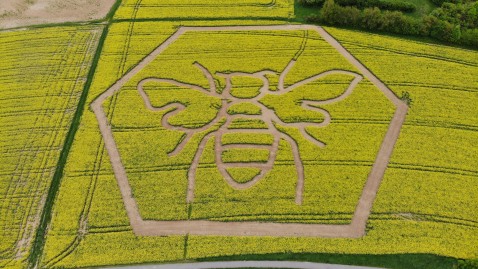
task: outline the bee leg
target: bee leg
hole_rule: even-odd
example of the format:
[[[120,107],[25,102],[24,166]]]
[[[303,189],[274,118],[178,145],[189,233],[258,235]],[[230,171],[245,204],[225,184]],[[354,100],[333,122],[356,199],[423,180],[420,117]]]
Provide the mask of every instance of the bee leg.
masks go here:
[[[305,127],[300,127],[299,130],[303,137],[312,143],[319,147],[323,148],[327,145],[325,143],[317,139],[308,133],[305,129]]]
[[[279,92],[285,91],[284,90],[285,78],[294,65],[296,61],[297,60],[292,59],[288,64],[281,74],[280,73],[279,80],[278,88]]]
[[[303,201],[304,183],[304,169],[297,143],[294,139],[287,134],[283,133],[281,133],[281,135],[284,139],[288,141],[292,148],[292,152],[294,157],[294,162],[296,167],[297,177],[298,177],[297,181],[295,198],[295,202],[297,205],[301,205]]]
[[[174,150],[168,153],[168,156],[171,157],[175,156],[181,152],[182,150],[192,137],[194,133],[192,132],[187,132],[185,136],[183,136],[183,138],[181,142],[177,144],[177,145],[174,149]]]
[[[187,203],[192,203],[194,199],[194,193],[195,181],[196,171],[199,165],[200,158],[209,139],[213,136],[214,132],[210,133],[204,137],[201,141],[199,146],[196,152],[190,167],[188,171],[188,178],[187,199]]]

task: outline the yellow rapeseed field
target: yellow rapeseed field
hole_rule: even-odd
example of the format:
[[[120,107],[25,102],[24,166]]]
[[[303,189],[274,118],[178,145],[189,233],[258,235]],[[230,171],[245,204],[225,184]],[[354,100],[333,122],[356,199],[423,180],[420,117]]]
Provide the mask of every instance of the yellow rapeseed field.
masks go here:
[[[294,16],[293,4],[293,0],[223,0],[219,1],[215,0],[164,0],[160,1],[154,0],[123,0],[118,10],[115,14],[115,19],[131,19],[174,18],[185,18],[189,19],[194,18],[198,19],[211,18],[262,18],[289,18]]]
[[[0,202],[0,268],[23,268],[32,243],[46,197],[64,141],[80,98],[98,41],[102,27],[94,26],[82,26],[80,27],[53,27],[30,30],[0,32],[0,181],[0,188],[2,195]]]
[[[327,28],[343,45],[393,90],[397,96],[409,91],[412,100],[411,107],[367,224],[367,236],[358,239],[191,236],[134,236],[94,113],[87,107],[66,165],[42,261],[44,268],[60,268],[168,261],[230,255],[295,252],[365,254],[425,253],[472,259],[478,252],[477,199],[477,152],[471,141],[477,141],[477,78],[478,54],[472,51],[332,28]],[[323,128],[309,127],[307,133],[326,143],[326,147],[319,149],[294,128],[277,124],[277,128],[291,136],[298,143],[306,177],[303,206],[298,207],[294,202],[295,178],[286,176],[295,174],[291,145],[281,139],[275,165],[269,174],[252,188],[240,191],[232,189],[223,179],[214,162],[215,139],[208,141],[199,162],[194,203],[186,204],[187,174],[197,147],[203,137],[219,127],[222,122],[192,136],[180,154],[167,157],[186,138],[182,132],[165,128],[160,122],[169,111],[148,111],[136,87],[144,78],[159,77],[205,87],[211,86],[194,63],[200,63],[212,73],[255,72],[267,69],[280,74],[293,57],[298,61],[286,78],[286,86],[324,71],[337,69],[360,73],[314,32],[298,31],[187,32],[103,104],[142,218],[149,220],[174,220],[203,219],[223,221],[261,221],[342,224],[350,222],[363,186],[394,111],[394,106],[365,78],[348,98],[340,102],[323,106],[332,116],[332,124]],[[87,101],[87,106],[165,40],[181,26],[255,24],[278,24],[277,21],[209,22],[124,22],[112,24]],[[145,91],[155,108],[175,103],[186,105],[185,110],[168,118],[170,126],[198,128],[212,122],[223,100],[164,82],[145,84]],[[332,75],[294,90],[283,96],[265,96],[260,103],[276,112],[281,121],[319,123],[324,120],[323,115],[300,107],[302,100],[324,100],[340,94],[351,80],[345,75]],[[273,143],[270,136],[242,136],[239,131],[221,139],[221,145],[236,143],[267,146]],[[257,81],[237,80],[236,97],[246,99],[256,95]],[[231,124],[234,128],[259,130],[266,128],[261,120],[239,117]],[[228,163],[252,156],[261,160],[261,152],[225,153]],[[257,107],[249,105],[232,106],[230,114],[258,115]],[[238,176],[238,181],[246,181],[258,171],[248,170]],[[217,75],[214,83],[221,88],[227,82]],[[271,87],[277,86],[278,78],[271,74]]]

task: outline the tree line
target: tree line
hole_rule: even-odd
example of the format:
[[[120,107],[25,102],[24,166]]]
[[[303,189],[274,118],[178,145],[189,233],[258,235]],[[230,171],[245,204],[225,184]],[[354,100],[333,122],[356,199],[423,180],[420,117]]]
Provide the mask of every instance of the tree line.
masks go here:
[[[381,0],[364,0],[365,4],[353,4],[353,2],[361,2],[361,0],[324,0],[299,0],[300,4],[312,6],[318,6],[322,5],[321,12],[317,15],[310,15],[305,19],[309,22],[343,26],[408,35],[431,37],[440,40],[453,43],[471,46],[478,47],[478,1],[461,2],[460,0],[451,0],[457,2],[442,2],[440,7],[435,9],[428,15],[418,18],[414,18],[406,15],[399,11],[393,10],[384,10],[378,6],[366,6],[370,3],[383,1]],[[437,2],[450,0],[432,0]]]

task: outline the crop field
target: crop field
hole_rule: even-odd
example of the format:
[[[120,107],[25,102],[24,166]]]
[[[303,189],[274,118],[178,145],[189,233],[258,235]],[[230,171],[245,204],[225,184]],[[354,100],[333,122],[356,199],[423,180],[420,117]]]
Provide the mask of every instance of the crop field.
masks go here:
[[[309,175],[304,194],[306,201],[301,208],[295,204],[295,180],[292,176],[284,184],[277,175],[281,173],[296,173],[290,144],[283,140],[278,144],[277,167],[255,188],[242,191],[235,191],[225,184],[219,190],[215,187],[223,181],[214,164],[212,140],[207,144],[197,174],[197,189],[191,209],[186,202],[187,174],[192,155],[201,135],[192,137],[192,141],[176,158],[162,158],[181,140],[181,133],[163,128],[160,124],[164,112],[147,112],[135,86],[143,78],[153,76],[159,72],[174,71],[170,76],[186,82],[199,78],[200,83],[206,84],[200,73],[195,77],[185,77],[181,70],[185,68],[195,70],[190,54],[198,54],[198,61],[215,73],[219,71],[236,70],[253,72],[266,67],[280,72],[297,53],[302,53],[295,64],[301,68],[292,69],[289,74],[296,75],[286,80],[286,85],[332,68],[357,71],[316,34],[305,31],[257,31],[250,33],[240,31],[233,33],[214,33],[215,47],[210,48],[211,55],[201,55],[204,48],[200,46],[178,59],[178,51],[186,50],[190,40],[196,40],[198,45],[211,38],[210,34],[199,32],[184,36],[151,66],[142,70],[136,81],[129,82],[119,93],[102,105],[105,111],[115,111],[111,118],[114,135],[144,219],[168,220],[206,219],[223,221],[240,220],[275,220],[279,222],[325,223],[340,224],[350,222],[364,182],[380,143],[387,126],[361,128],[357,123],[335,128],[344,134],[340,139],[347,139],[345,134],[352,128],[359,130],[364,135],[369,133],[370,139],[347,149],[338,154],[323,152],[329,156],[316,160],[316,147],[305,139],[293,128],[286,130],[304,144],[303,159],[306,171]],[[60,193],[57,203],[71,207],[69,211],[55,210],[54,221],[49,235],[53,239],[46,244],[45,265],[49,266],[69,264],[68,259],[95,229],[100,233],[115,233],[133,237],[125,212],[118,214],[118,210],[123,211],[123,205],[98,128],[94,113],[87,111],[84,116],[78,136],[79,146],[72,148],[63,183],[66,191]],[[127,33],[128,23],[119,23],[112,27],[98,68],[99,76],[110,80],[95,80],[87,103],[92,101],[122,74],[118,71],[112,75],[110,70],[129,69],[125,55],[141,60],[147,51],[138,54],[136,44],[147,45],[150,37],[152,49],[174,32],[174,24],[158,23],[154,24],[136,23],[134,31],[138,34],[130,37],[129,54],[124,53],[125,47],[117,46],[117,41]],[[348,75],[338,74],[319,80],[316,85],[334,85],[332,93],[314,93],[313,87],[307,86],[297,94],[293,91],[282,99],[264,98],[264,104],[277,110],[285,122],[301,121],[323,122],[323,114],[310,112],[304,113],[298,106],[294,115],[280,110],[280,103],[285,102],[294,107],[295,100],[318,98],[327,99],[341,94],[352,80]],[[196,109],[196,117],[171,117],[171,124],[198,127],[208,123],[215,114],[216,99],[185,90],[190,97],[178,92],[172,100],[189,103],[188,109]],[[339,191],[333,192],[334,186],[327,185],[315,189],[311,181],[321,181],[313,176],[316,163],[333,163],[327,172],[340,179],[339,169],[347,169],[339,158],[351,154],[359,155],[358,150],[364,155],[349,164],[358,169],[349,169],[345,176],[351,180],[342,181]],[[389,120],[393,114],[393,107],[370,83],[364,82],[357,89],[355,102],[365,102],[369,99],[375,100],[375,109],[360,109],[354,113],[381,114],[384,120]],[[244,118],[241,122],[231,122],[231,127],[238,126],[247,133],[231,133],[223,135],[223,145],[234,143],[269,144],[272,138],[265,135],[259,141],[248,140],[247,132],[260,129],[265,123]],[[229,60],[229,68],[222,65],[236,54],[250,54],[250,49],[262,45],[264,38],[268,40],[260,56],[276,58],[274,65],[260,66],[258,61],[246,63]],[[184,236],[171,236],[167,241],[159,240],[161,246],[173,244],[180,248],[166,259],[174,260],[183,255]],[[225,162],[245,159],[240,149],[225,151],[222,158]],[[248,114],[254,114],[254,105],[246,103],[230,106],[232,110],[239,107]],[[147,39],[136,39],[142,29],[152,29],[159,31],[153,38],[148,30]],[[338,106],[335,111],[344,118],[350,117],[354,112]],[[232,38],[239,42],[237,46],[225,49],[221,47],[225,40]],[[262,82],[243,80],[246,84],[244,88],[260,87]],[[154,97],[154,106],[162,106],[161,93],[157,92]],[[328,60],[320,63],[316,56],[317,50],[323,50],[323,57]],[[148,148],[158,148],[152,152],[140,145],[145,138],[149,141]],[[333,133],[321,133],[331,146]],[[260,202],[264,199],[271,199],[277,204],[273,207]],[[322,200],[330,200],[327,208],[316,195],[320,195]],[[174,89],[164,89],[167,95],[175,94]],[[282,44],[280,49],[271,49],[271,45]],[[268,156],[258,156],[258,161],[264,161]],[[154,238],[141,238],[141,240],[155,242]],[[106,209],[109,205],[115,206],[116,210]],[[240,83],[242,79],[231,79],[235,83]],[[78,219],[70,218],[77,211]],[[193,104],[211,102],[206,106]],[[314,135],[317,130],[312,127],[310,132]],[[157,136],[169,137],[158,141]],[[242,200],[241,207],[233,206]],[[177,177],[182,180],[165,181]],[[145,257],[136,256],[139,262]],[[245,40],[250,48],[244,48]],[[270,187],[276,185],[275,193]],[[135,138],[128,143],[128,137]],[[313,68],[313,63],[321,68]],[[152,178],[145,181],[141,177]],[[70,182],[77,187],[69,187]],[[296,46],[289,48],[291,42]],[[145,85],[145,91],[151,91]]]
[[[279,237],[241,237],[226,235],[163,234],[159,236],[137,236],[128,201],[134,201],[142,221],[161,223],[199,220],[225,223],[250,222],[302,223],[333,226],[350,224],[363,188],[394,114],[395,105],[365,76],[352,88],[353,80],[366,75],[329,45],[318,32],[301,29],[289,30],[249,30],[187,31],[169,44],[170,37],[182,26],[271,25],[279,22],[124,22],[112,24],[87,99],[84,115],[67,161],[41,263],[45,268],[62,268],[182,260],[231,255],[292,252],[368,254],[427,253],[460,258],[472,258],[477,255],[478,225],[477,149],[472,144],[478,140],[477,84],[478,52],[332,28],[325,29],[399,96],[408,91],[412,102],[366,226],[366,236],[361,238]],[[122,168],[131,188],[129,199],[118,185],[118,173]],[[110,141],[114,141],[122,164],[110,162]],[[303,166],[304,189],[297,189],[300,176],[295,153],[299,153]],[[103,112],[113,140],[106,140],[98,120],[103,117]],[[271,126],[262,115],[269,110],[277,115]],[[166,42],[167,47],[150,60],[146,56]],[[346,73],[331,73],[310,81],[306,79],[331,70],[339,70]],[[224,162],[225,172],[217,168],[217,160]],[[116,83],[125,75],[130,77],[126,82]],[[266,83],[270,94],[262,95]],[[319,103],[343,96],[335,102]],[[420,71],[425,67],[430,71],[424,75]],[[281,95],[286,88],[294,89]],[[103,94],[115,88],[109,96]]]
[[[294,212],[295,177],[281,178],[279,174],[295,174],[294,159],[287,143],[279,143],[276,161],[283,166],[282,170],[271,171],[257,187],[231,194],[229,185],[219,185],[226,173],[219,173],[214,164],[214,150],[221,150],[221,160],[225,163],[253,162],[249,168],[254,168],[256,163],[268,163],[270,149],[264,148],[260,149],[254,144],[271,145],[270,138],[255,142],[241,135],[253,132],[272,133],[265,123],[248,111],[231,119],[230,126],[224,125],[225,135],[236,135],[237,139],[244,139],[239,143],[252,144],[250,148],[230,148],[222,150],[217,144],[203,137],[218,127],[205,128],[200,127],[218,124],[215,119],[221,104],[219,97],[209,96],[185,87],[175,88],[173,84],[153,80],[143,81],[158,74],[164,77],[191,83],[198,80],[204,83],[200,72],[194,72],[194,62],[201,63],[214,75],[224,70],[238,70],[251,73],[268,69],[274,70],[277,77],[299,50],[302,54],[289,72],[285,83],[290,85],[309,77],[322,69],[355,70],[314,32],[299,31],[201,32],[186,33],[124,85],[120,91],[112,97],[115,101],[114,114],[110,120],[114,137],[125,168],[129,175],[133,191],[144,219],[154,220],[203,219],[238,219],[264,215],[268,218],[279,218],[283,215],[300,218],[321,215],[328,221],[343,221],[344,217],[350,219],[360,192],[368,169],[364,168],[358,181],[351,180],[343,183],[350,201],[343,195],[331,194],[332,187],[311,189],[323,185],[318,183],[308,183],[312,187],[303,195],[311,197],[298,211]],[[237,89],[231,90],[232,104],[254,104],[273,109],[284,123],[285,133],[290,132],[294,140],[306,140],[290,126],[289,130],[286,123],[307,122],[324,122],[323,114],[299,106],[302,100],[319,100],[339,96],[344,92],[353,77],[342,74],[333,74],[283,95],[266,95],[257,102],[248,101],[247,94],[258,95],[256,91],[262,87],[262,81],[254,77],[235,77],[230,82]],[[362,159],[355,161],[373,163],[376,151],[385,132],[382,128],[372,129],[352,124],[349,128],[359,129],[370,136],[369,144],[348,150],[352,154],[360,154]],[[387,100],[369,85],[365,83],[355,89],[359,101],[376,100],[376,113],[389,120],[393,112],[392,104],[387,110]],[[172,178],[180,178],[189,169],[188,164],[195,157],[200,159],[197,174],[194,202],[188,208],[184,191],[188,188],[186,180],[168,180]],[[322,160],[312,141],[297,141],[305,151],[300,153],[307,173],[318,176],[316,163]],[[187,109],[169,117],[165,113],[171,110],[166,108],[162,111],[149,111],[144,107],[136,86],[141,84],[148,97],[148,102],[159,108],[174,102],[188,105]],[[327,218],[327,212],[335,212],[324,205],[318,206],[321,199],[329,200],[328,205],[334,206],[333,198],[343,208],[350,205],[341,216]],[[323,161],[349,160],[354,158],[345,152],[324,152]],[[348,109],[346,103],[335,112],[345,118],[353,118],[353,114],[361,113],[366,117],[370,110],[357,111]],[[189,138],[183,138],[183,132],[157,126],[167,116],[170,127],[179,126],[196,130],[188,133]],[[339,131],[332,131],[325,140],[333,144],[332,133],[343,133],[337,143],[347,135],[347,128],[337,126]],[[240,127],[234,126],[236,120],[252,120],[267,126],[259,126],[246,122]],[[206,143],[203,154],[194,154],[200,140]],[[247,61],[233,61],[250,54],[257,47],[252,59]],[[168,154],[181,146],[185,147],[175,156],[168,158]],[[319,130],[311,127],[309,134],[318,135]],[[239,45],[223,47],[226,40]],[[103,109],[111,107],[111,100],[106,100]],[[259,63],[267,57],[276,61],[265,63]],[[172,211],[162,212],[166,205],[171,205]],[[322,51],[321,58],[317,57],[317,50]],[[271,201],[277,201],[278,205],[271,205]],[[238,129],[238,131],[227,131],[226,129]],[[191,42],[195,42],[196,46],[190,47]],[[318,60],[332,64],[321,64]],[[131,107],[139,107],[132,112]],[[239,208],[240,201],[245,203]],[[303,47],[306,41],[310,44]]]
[[[53,177],[60,153],[83,90],[102,27],[85,26],[81,27],[68,27],[48,28],[10,32],[0,32],[0,135],[0,188],[1,192],[0,207],[0,268],[23,268],[39,221],[41,210],[44,206],[47,192]]]
[[[118,0],[104,19],[0,31],[0,269],[59,269],[210,260],[291,259],[333,261],[334,255],[347,257],[342,263],[409,269],[395,258],[420,256],[413,268],[449,268],[439,262],[478,258],[478,51],[412,39],[320,26],[299,24],[302,10],[294,14],[294,0]],[[386,256],[384,264],[373,262]]]
[[[409,92],[413,102],[392,158],[374,208],[374,213],[377,219],[403,218],[453,224],[469,228],[471,234],[477,235],[478,205],[477,201],[478,149],[475,144],[478,139],[478,112],[476,105],[478,98],[478,52],[461,49],[452,49],[436,45],[427,45],[416,42],[405,43],[393,38],[388,39],[379,46],[375,45],[380,36],[332,29],[330,32],[340,40],[343,45],[355,55],[389,86],[397,92]],[[476,246],[472,246],[469,253],[477,253]],[[455,234],[459,238],[473,238],[475,237]],[[417,71],[419,66],[426,69],[426,73]],[[358,44],[354,41],[361,36],[363,41]]]
[[[118,10],[115,14],[115,19],[135,19],[168,18],[183,18],[187,19],[196,18],[252,18],[256,17],[265,18],[289,18],[294,16],[293,4],[293,0],[199,0],[168,0],[164,1],[150,0],[123,0]]]

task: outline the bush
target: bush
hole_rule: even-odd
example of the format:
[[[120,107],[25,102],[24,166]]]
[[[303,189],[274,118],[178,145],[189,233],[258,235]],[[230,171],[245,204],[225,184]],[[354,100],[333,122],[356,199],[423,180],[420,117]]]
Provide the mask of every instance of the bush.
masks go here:
[[[403,101],[410,107],[413,101],[410,95],[410,93],[405,91],[406,92],[402,92],[402,96],[399,98]]]
[[[324,0],[297,0],[297,3],[304,6],[321,6],[324,2]]]
[[[360,25],[361,17],[361,12],[358,8],[354,7],[345,7],[343,11],[347,14],[346,18],[344,18],[344,21],[346,21],[347,25],[350,25],[355,27]]]
[[[440,6],[445,2],[450,2],[447,0],[431,0],[433,4],[434,3],[436,6]]]
[[[416,6],[414,4],[406,2],[393,2],[383,1],[379,1],[379,6],[378,6],[380,9],[391,10],[407,12],[413,12],[416,10]]]
[[[339,5],[335,4],[334,0],[327,0],[324,5],[321,11],[321,16],[323,21],[327,23],[335,25],[339,25],[358,26],[360,22],[361,18],[361,13],[359,9],[355,7],[343,7]]]
[[[459,260],[458,263],[455,268],[458,269],[478,269],[478,260]]]
[[[440,7],[445,3],[459,3],[472,2],[469,0],[432,0],[430,1],[436,5],[436,6]]]
[[[461,32],[461,43],[465,45],[473,46],[478,47],[478,29],[466,29]]]
[[[395,11],[393,12],[387,11],[382,14],[382,23],[380,27],[379,26],[379,30],[386,31],[394,33],[402,33],[406,30],[407,24],[406,19],[404,18],[402,13]]]
[[[407,12],[411,12],[415,11],[416,7],[415,5],[410,3],[404,2],[397,2],[378,0],[337,0],[336,3],[342,6],[354,6],[360,9],[375,7],[386,10],[399,11]]]
[[[456,4],[452,3],[444,3],[441,7],[434,10],[431,15],[441,20],[446,21],[452,24],[459,25],[465,28],[478,28],[478,2],[472,2],[463,4],[460,3]]]
[[[422,20],[422,24],[421,28],[420,35],[425,36],[431,36],[431,29],[438,23],[438,19],[436,17],[432,16],[425,16]]]
[[[323,21],[330,24],[336,25],[340,25],[342,24],[340,20],[338,19],[338,15],[341,11],[341,7],[335,4],[334,0],[326,0],[321,10],[321,16]]]
[[[453,36],[453,25],[448,22],[439,20],[437,20],[435,24],[431,27],[430,32],[430,36],[440,40],[447,41],[451,41],[454,39]]]
[[[361,26],[366,29],[372,30],[376,30],[383,24],[382,22],[382,18],[380,9],[376,8],[368,8],[364,10],[362,15]]]
[[[327,0],[324,4],[319,16],[311,16],[307,18],[307,22],[324,23],[335,25],[342,25],[362,28],[370,30],[376,30],[400,34],[429,36],[443,41],[474,46],[478,46],[478,29],[470,29],[464,28],[459,24],[454,24],[436,17],[432,15],[426,16],[421,20],[416,19],[406,16],[402,13],[397,11],[381,11],[378,7],[366,8],[362,11],[354,6],[348,6],[344,7],[335,3],[334,0]],[[354,0],[337,0],[340,1],[356,1]]]

